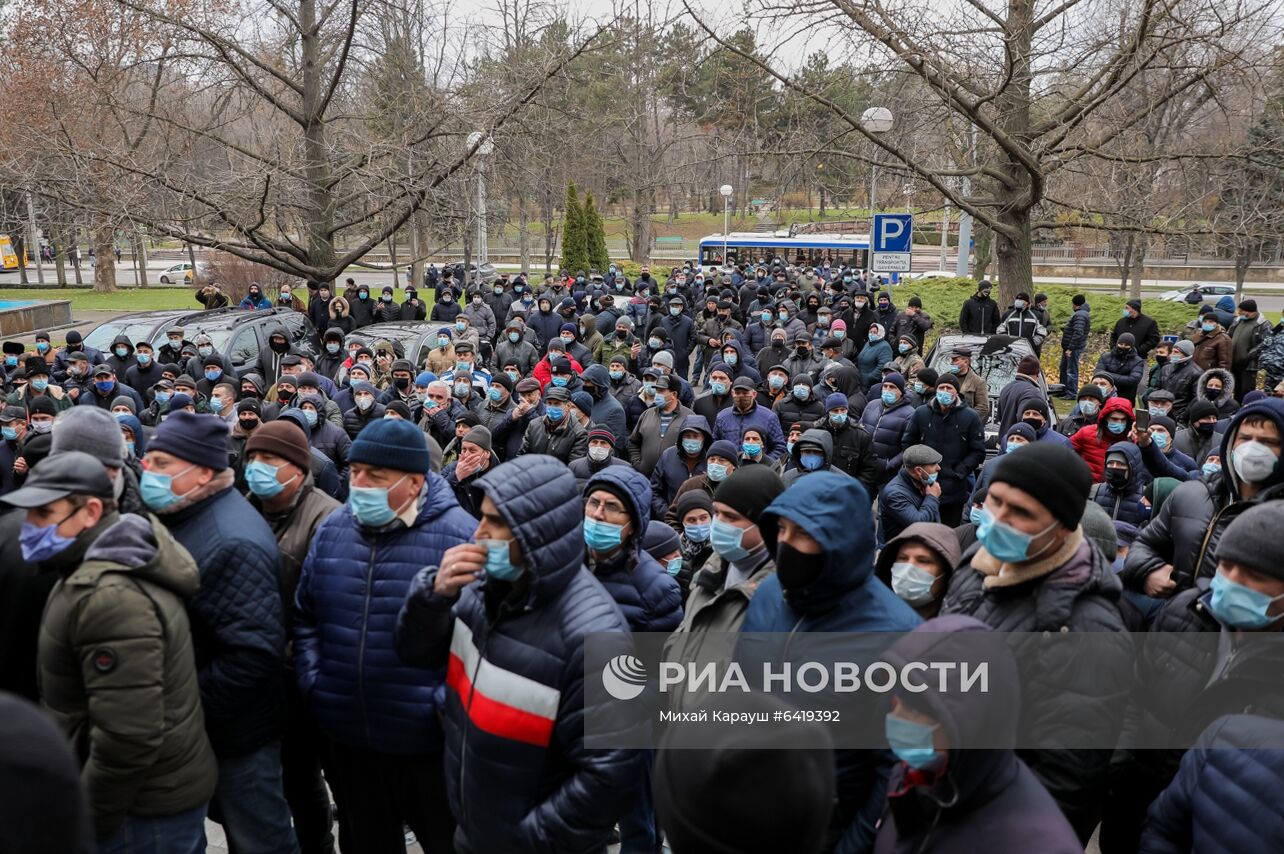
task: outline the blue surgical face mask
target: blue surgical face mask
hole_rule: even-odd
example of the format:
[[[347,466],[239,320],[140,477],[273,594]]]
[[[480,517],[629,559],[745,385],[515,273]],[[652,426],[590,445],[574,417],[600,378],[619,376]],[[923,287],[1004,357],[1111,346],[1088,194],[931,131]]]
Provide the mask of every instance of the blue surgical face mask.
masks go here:
[[[105,394],[111,391],[115,388],[116,384],[115,380],[101,380],[94,383],[95,388],[100,392]]]
[[[135,357],[138,364],[143,367],[146,367],[151,364],[152,356],[146,353],[136,353]]]
[[[450,345],[451,341],[450,337],[440,336],[437,339],[437,344],[439,348],[444,348]]]
[[[213,353],[213,346],[200,346],[197,351],[199,356],[203,358],[208,356]]]
[[[211,397],[208,402],[212,412],[216,414],[221,412],[224,407],[224,402],[221,398],[215,397]]]
[[[390,487],[364,487],[350,486],[348,501],[352,513],[360,525],[373,528],[380,528],[392,522],[398,514],[389,504],[389,491],[410,476],[406,474]]]
[[[621,545],[623,526],[597,520],[590,517],[585,517],[583,525],[585,542],[589,549],[599,552],[608,552]]]
[[[730,366],[735,366],[738,361],[738,354],[734,352],[728,352],[723,354],[723,358],[725,363]]]
[[[824,463],[824,458],[823,454],[817,453],[801,453],[799,457],[801,467],[807,471],[815,471],[821,468]]]
[[[810,396],[811,390],[809,386],[802,384],[793,385],[792,392],[793,396],[800,401],[805,400]]]
[[[947,369],[948,373],[957,374],[961,373],[961,366],[956,364],[950,364]]]
[[[835,426],[844,426],[848,421],[849,413],[843,412],[832,412],[828,414],[830,422]]]
[[[912,563],[904,562],[892,563],[891,570],[892,589],[901,599],[913,606],[924,605],[932,601],[931,590],[936,580],[936,576]]]
[[[895,403],[898,399],[898,395],[896,392],[888,390],[881,393],[881,399],[884,404],[889,406]]]
[[[898,344],[898,352],[902,354],[908,353],[912,349],[912,345],[903,342]]]
[[[310,427],[315,427],[318,420],[318,415],[316,411],[311,409],[303,409],[302,411],[305,419],[308,423]]]
[[[157,403],[163,404],[168,402],[171,396],[171,393],[166,391],[157,390],[154,396]]]
[[[1091,416],[1097,413],[1099,409],[1099,405],[1097,401],[1091,400],[1083,400],[1079,402],[1079,408],[1081,413],[1088,416]]]
[[[340,344],[336,342],[328,342],[326,345],[326,351],[333,355],[338,354],[341,348]]]
[[[750,552],[743,547],[742,543],[745,530],[716,518],[711,522],[710,535],[710,541],[715,551],[726,561],[733,562],[744,559]]]
[[[556,423],[561,421],[565,415],[565,411],[562,406],[554,405],[546,405],[545,414],[549,421]]]
[[[564,388],[569,385],[569,377],[563,376],[553,376],[551,382],[554,386]]]
[[[502,398],[502,391],[500,386],[492,386],[487,390],[487,395],[490,400],[494,402],[499,402]]]
[[[516,344],[521,340],[522,336],[519,332],[509,332],[507,335],[509,342]]]
[[[126,444],[127,451],[130,457],[136,457],[136,443],[133,441],[128,441],[127,439]]]
[[[5,365],[8,367],[13,367],[17,365],[18,361],[17,356],[13,355],[5,356]]]
[[[715,483],[720,482],[728,476],[728,470],[726,465],[722,463],[709,462],[706,468],[706,474],[708,479]]]
[[[288,484],[293,482],[298,476],[285,483],[279,482],[278,477],[279,467],[270,465],[262,461],[257,460],[247,463],[244,473],[247,485],[253,494],[261,498],[270,499],[280,494]]]
[[[784,385],[786,379],[778,375],[773,375],[768,377],[768,385],[773,390],[780,390]]]
[[[139,480],[140,495],[145,505],[150,509],[157,512],[163,511],[182,500],[187,494],[178,495],[173,492],[173,481],[175,477],[179,477],[191,470],[196,465],[192,465],[173,476],[161,474],[155,471],[145,470]]]
[[[1208,607],[1220,621],[1233,628],[1247,630],[1258,630],[1266,628],[1281,618],[1269,616],[1268,611],[1273,603],[1284,599],[1284,595],[1272,598],[1261,592],[1233,581],[1218,572],[1211,581],[1212,594]]]
[[[648,341],[648,345],[651,349],[655,350],[659,350],[663,345],[663,340],[656,338],[649,338]]]
[[[1169,436],[1165,433],[1152,433],[1152,440],[1156,446],[1162,451],[1169,445]]]
[[[763,447],[761,443],[743,442],[742,447],[743,453],[748,457],[755,457],[762,453]]]
[[[611,380],[616,381],[620,381],[623,377],[625,372],[620,369],[611,369],[607,371]]]
[[[1006,445],[1006,452],[1010,454],[1014,452],[1025,445],[1023,443],[1010,441]]]
[[[1058,523],[1054,521],[1045,529],[1035,534],[1027,534],[995,519],[990,511],[982,506],[980,522],[977,527],[977,538],[991,555],[1003,563],[1021,563],[1036,557],[1043,553],[1051,544],[1035,555],[1029,555],[1030,544],[1039,537],[1054,529]]]
[[[114,351],[118,357],[123,359],[129,355],[129,348],[125,347],[117,347]],[[44,348],[47,349],[47,344]]]
[[[520,377],[519,373],[516,371],[506,371],[507,374],[514,384],[515,384],[519,381]]]
[[[10,427],[0,428],[0,436],[1,434],[6,441],[15,441],[18,437],[18,432],[16,428]]]
[[[928,726],[901,718],[889,713],[885,719],[885,734],[889,745],[897,757],[912,768],[919,770],[928,770],[938,766],[943,759],[934,746],[934,733],[937,726]]]
[[[685,453],[693,456],[699,454],[703,447],[703,440],[697,439],[682,439],[682,448]]]
[[[948,390],[938,390],[935,395],[937,403],[944,409],[953,405],[954,401],[953,393]]]
[[[204,378],[211,382],[215,382],[220,379],[222,375],[222,371],[218,369],[214,369],[210,370],[206,370],[204,373]]]
[[[1122,434],[1127,430],[1128,424],[1125,422],[1122,423],[1118,422],[1107,422],[1106,426],[1108,431],[1113,434],[1118,435]]]
[[[841,341],[845,339],[846,335],[845,330],[833,330],[833,337]]]
[[[979,525],[982,518],[982,508],[974,506],[969,509],[969,521],[975,525]]]
[[[703,543],[709,541],[711,530],[711,523],[705,523],[701,524],[688,524],[684,525],[684,532],[688,540],[695,543]]]
[[[657,390],[655,396],[653,404],[658,408],[662,408],[666,406],[668,402],[668,396],[665,392]]]
[[[680,573],[684,561],[680,555],[671,559],[667,562],[666,569],[669,575],[676,576]]]
[[[57,533],[57,527],[72,514],[56,523],[43,527],[33,525],[25,521],[21,524],[19,541],[23,559],[30,563],[37,563],[54,557],[68,548],[74,543],[76,537],[65,537]]]
[[[710,382],[710,390],[714,396],[722,396],[727,394],[728,390],[727,384],[722,382]]]
[[[1200,468],[1204,476],[1211,476],[1220,473],[1222,468],[1219,463],[1207,462]]]
[[[486,548],[487,555],[485,565],[485,570],[487,577],[500,581],[510,582],[518,578],[522,573],[523,569],[512,564],[510,557],[510,542],[505,540],[484,539],[476,542]]]
[[[1209,333],[1213,332],[1216,327],[1216,324],[1201,324],[1201,327],[1204,332]]]

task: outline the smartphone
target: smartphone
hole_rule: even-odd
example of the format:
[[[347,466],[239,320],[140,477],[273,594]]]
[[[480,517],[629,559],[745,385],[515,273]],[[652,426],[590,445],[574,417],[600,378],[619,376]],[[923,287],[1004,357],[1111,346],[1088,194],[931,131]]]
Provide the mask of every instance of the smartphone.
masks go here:
[[[1144,431],[1148,429],[1150,425],[1150,413],[1144,409],[1139,409],[1135,414],[1136,428],[1138,432]]]

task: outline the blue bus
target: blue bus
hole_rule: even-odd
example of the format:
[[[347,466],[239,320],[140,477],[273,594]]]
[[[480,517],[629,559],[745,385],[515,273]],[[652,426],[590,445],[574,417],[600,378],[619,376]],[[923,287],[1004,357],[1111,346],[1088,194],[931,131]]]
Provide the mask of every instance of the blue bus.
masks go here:
[[[733,232],[727,235],[717,234],[702,238],[699,243],[699,264],[703,267],[719,266],[724,263],[769,263],[777,258],[787,264],[816,266],[827,260],[832,265],[845,265],[859,269],[867,269],[869,257],[869,236],[865,234],[808,234],[792,236],[780,232],[774,233]],[[723,258],[724,246],[727,258]]]

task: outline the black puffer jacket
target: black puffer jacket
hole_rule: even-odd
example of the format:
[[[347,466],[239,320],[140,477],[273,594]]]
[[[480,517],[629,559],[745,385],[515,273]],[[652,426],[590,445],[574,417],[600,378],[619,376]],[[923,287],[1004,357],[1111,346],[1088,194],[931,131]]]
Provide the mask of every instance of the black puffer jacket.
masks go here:
[[[1016,656],[1022,668],[1023,699],[1029,716],[1020,723],[1023,732],[1046,725],[1096,734],[1121,726],[1132,679],[1133,647],[1118,607],[1122,589],[1109,563],[1090,542],[1083,539],[1073,554],[1049,574],[1014,585],[985,587],[986,576],[973,564],[992,559],[979,545],[971,549],[951,578],[940,614],[964,614],[977,618],[998,631],[1030,633],[1021,643],[1028,646]],[[1053,796],[1085,844],[1099,819],[1111,750],[1045,749],[1021,752],[1021,756]],[[1056,643],[1056,636],[1064,631],[1116,633],[1117,643],[1109,645],[1112,655],[1098,655],[1089,668],[1075,662],[1076,646]],[[1107,645],[1103,642],[1097,649],[1104,653]]]
[[[1203,372],[1190,357],[1178,364],[1170,363],[1164,367],[1158,386],[1174,395],[1174,405],[1171,415],[1180,424],[1188,423],[1185,412],[1196,396],[1196,386]]]
[[[403,660],[418,666],[447,667],[445,762],[447,794],[462,835],[471,850],[518,852],[605,850],[613,825],[631,801],[641,780],[638,752],[628,749],[585,749],[584,642],[588,632],[628,633],[628,624],[603,586],[583,566],[582,510],[574,478],[565,466],[549,456],[529,455],[501,465],[479,481],[479,488],[495,503],[531,567],[513,583],[485,579],[469,585],[455,601],[433,592],[437,566],[426,567],[416,578],[397,623],[398,650]]]
[[[1253,501],[1240,500],[1238,483],[1232,466],[1224,465],[1222,472],[1206,480],[1190,480],[1177,487],[1133,544],[1120,575],[1121,580],[1128,589],[1141,590],[1148,575],[1166,564],[1174,565],[1173,579],[1180,589],[1190,588],[1198,578],[1210,578],[1215,573],[1217,545],[1227,526],[1244,511],[1261,501],[1284,498],[1284,473],[1277,472]],[[1229,452],[1242,420],[1252,415],[1265,416],[1273,420],[1284,436],[1284,402],[1269,399],[1254,402],[1237,413],[1224,435],[1219,451],[1223,460],[1229,460]]]

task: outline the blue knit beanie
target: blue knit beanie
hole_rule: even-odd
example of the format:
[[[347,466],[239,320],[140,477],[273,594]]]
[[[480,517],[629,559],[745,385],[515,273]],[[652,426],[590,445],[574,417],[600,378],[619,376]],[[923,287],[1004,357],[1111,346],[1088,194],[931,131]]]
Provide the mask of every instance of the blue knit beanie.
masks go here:
[[[836,408],[845,408],[849,407],[849,401],[847,396],[840,392],[834,392],[825,397],[825,411],[828,412]]]
[[[214,415],[192,413],[185,410],[172,411],[164,418],[147,443],[148,450],[168,453],[182,460],[220,472],[229,467],[228,439],[230,426],[222,419]]]
[[[373,420],[360,432],[350,448],[349,462],[414,473],[426,473],[430,470],[431,462],[423,431],[408,421],[394,418]]]

